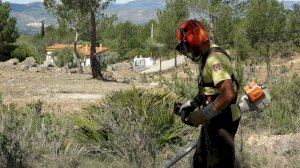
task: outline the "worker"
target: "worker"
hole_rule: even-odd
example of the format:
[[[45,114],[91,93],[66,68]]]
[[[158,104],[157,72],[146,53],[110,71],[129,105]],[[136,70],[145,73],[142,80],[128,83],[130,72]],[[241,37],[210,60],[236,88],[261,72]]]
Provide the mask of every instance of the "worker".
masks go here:
[[[199,63],[199,92],[195,98],[183,104],[177,102],[173,111],[178,115],[181,116],[182,121],[186,124],[197,127],[202,124],[199,140],[193,159],[193,167],[198,168],[204,168],[208,167],[217,168],[233,168],[235,163],[234,138],[239,125],[240,115],[236,107],[238,84],[234,77],[234,70],[229,55],[221,48],[211,43],[208,35],[202,23],[196,20],[190,20],[182,22],[177,31],[177,38],[179,43],[175,49],[195,62]]]

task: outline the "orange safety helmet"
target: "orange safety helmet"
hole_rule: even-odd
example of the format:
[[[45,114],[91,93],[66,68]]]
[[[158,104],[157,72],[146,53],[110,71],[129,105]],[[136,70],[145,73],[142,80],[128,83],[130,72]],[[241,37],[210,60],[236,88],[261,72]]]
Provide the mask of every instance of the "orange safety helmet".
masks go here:
[[[196,20],[187,20],[189,21],[184,21],[179,27],[177,30],[177,39],[179,43],[179,44],[174,48],[182,54],[185,55],[190,58],[194,61],[199,61],[201,56],[200,47],[205,43],[209,41],[209,37],[202,23]]]

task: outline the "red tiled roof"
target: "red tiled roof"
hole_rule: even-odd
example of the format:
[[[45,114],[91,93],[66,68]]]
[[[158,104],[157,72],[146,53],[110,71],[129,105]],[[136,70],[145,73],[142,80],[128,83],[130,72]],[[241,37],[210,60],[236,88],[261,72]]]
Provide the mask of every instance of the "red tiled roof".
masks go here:
[[[72,48],[74,46],[72,45],[59,44],[55,44],[51,46],[46,47],[46,51],[54,51],[60,49],[68,48]],[[90,46],[86,45],[77,45],[77,50],[82,54],[87,57],[91,56],[90,55]],[[96,47],[96,54],[99,54],[104,52],[108,50],[108,48],[106,47],[99,46],[101,47]]]

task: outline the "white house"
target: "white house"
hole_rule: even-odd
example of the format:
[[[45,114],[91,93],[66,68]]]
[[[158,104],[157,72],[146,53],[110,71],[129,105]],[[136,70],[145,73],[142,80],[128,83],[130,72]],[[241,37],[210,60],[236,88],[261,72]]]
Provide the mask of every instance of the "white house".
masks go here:
[[[155,60],[151,57],[144,58],[141,56],[139,57],[135,57],[132,64],[133,70],[135,70],[140,71],[148,68],[154,65],[155,64]]]
[[[47,53],[46,57],[46,61],[49,61],[54,62],[54,57],[53,59],[52,53],[57,50],[67,48],[73,48],[73,45],[57,44],[55,44],[46,48]],[[90,46],[88,45],[77,45],[77,51],[83,55],[84,55],[84,62],[81,64],[84,66],[90,66]],[[109,49],[107,48],[102,46],[102,44],[100,44],[100,47],[96,47],[96,55],[102,55]]]

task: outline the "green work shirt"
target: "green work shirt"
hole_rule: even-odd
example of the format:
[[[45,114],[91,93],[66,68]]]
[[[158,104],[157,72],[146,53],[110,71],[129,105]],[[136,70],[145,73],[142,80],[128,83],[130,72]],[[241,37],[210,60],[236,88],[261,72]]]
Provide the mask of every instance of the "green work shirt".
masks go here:
[[[231,76],[233,76],[234,72],[233,73],[234,70],[231,63],[230,58],[224,54],[220,52],[213,52],[208,56],[204,66],[201,73],[203,76],[202,78],[204,83],[213,83],[215,87],[217,84],[225,80],[232,79]],[[208,87],[204,87],[204,94],[207,95],[215,95],[219,94],[219,88]],[[231,105],[232,113],[232,117],[233,121],[234,121],[240,117],[236,104],[232,104],[234,105]],[[234,83],[234,89],[236,92],[236,86]],[[214,44],[213,47],[215,47]]]

